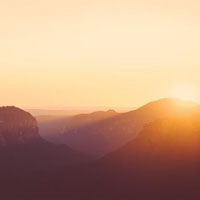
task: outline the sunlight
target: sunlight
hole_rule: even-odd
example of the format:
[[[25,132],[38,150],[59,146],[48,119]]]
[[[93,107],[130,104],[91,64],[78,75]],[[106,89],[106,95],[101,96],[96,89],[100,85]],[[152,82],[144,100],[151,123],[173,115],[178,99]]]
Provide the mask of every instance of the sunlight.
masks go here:
[[[178,85],[180,86],[176,86],[175,89],[174,87],[171,93],[171,97],[178,98],[182,100],[193,101],[197,101],[197,92],[195,87],[191,85]]]

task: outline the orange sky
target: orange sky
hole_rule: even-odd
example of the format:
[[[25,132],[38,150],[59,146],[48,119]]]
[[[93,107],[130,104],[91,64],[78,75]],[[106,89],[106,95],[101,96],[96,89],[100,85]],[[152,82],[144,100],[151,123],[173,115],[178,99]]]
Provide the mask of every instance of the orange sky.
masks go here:
[[[195,100],[200,101],[200,96],[197,92],[200,88],[200,53],[200,2],[196,0],[167,0],[114,0],[33,0],[29,1],[25,0],[0,0],[0,22],[1,26],[0,37],[0,105],[15,105],[23,107],[36,106],[40,107],[87,106],[126,106],[130,107],[137,106],[152,100],[170,96],[182,85],[188,85],[196,91]]]

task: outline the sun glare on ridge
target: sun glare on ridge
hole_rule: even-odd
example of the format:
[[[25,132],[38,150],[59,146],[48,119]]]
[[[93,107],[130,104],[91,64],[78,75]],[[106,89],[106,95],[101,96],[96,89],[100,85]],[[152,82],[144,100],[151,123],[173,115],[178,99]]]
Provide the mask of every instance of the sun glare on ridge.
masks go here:
[[[193,101],[197,101],[197,93],[196,89],[193,85],[189,85],[189,84],[187,85],[179,85],[173,88],[171,92],[171,97],[177,98],[182,100]]]

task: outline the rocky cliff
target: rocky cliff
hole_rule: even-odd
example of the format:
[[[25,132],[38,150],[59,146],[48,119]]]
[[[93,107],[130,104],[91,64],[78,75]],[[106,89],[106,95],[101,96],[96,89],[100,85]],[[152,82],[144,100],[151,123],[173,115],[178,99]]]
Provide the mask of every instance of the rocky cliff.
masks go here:
[[[0,145],[1,147],[6,146],[22,144],[32,142],[30,143],[35,142],[42,139],[40,138],[36,119],[33,117],[28,113],[18,108],[12,106],[8,106],[6,107],[0,107]]]

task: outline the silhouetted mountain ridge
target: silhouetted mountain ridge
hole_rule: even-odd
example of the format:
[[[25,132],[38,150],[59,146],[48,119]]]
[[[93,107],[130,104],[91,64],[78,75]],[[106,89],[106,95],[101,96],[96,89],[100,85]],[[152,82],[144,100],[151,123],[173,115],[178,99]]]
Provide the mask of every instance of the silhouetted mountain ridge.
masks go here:
[[[196,112],[200,107],[198,104],[191,102],[183,101],[176,99],[170,98],[165,99],[161,99],[147,104],[141,107],[136,110],[125,113],[120,114],[98,121],[93,122],[77,128],[70,130],[65,130],[64,134],[60,136],[60,141],[79,151],[83,152],[87,154],[93,154],[97,156],[101,156],[113,151],[122,146],[137,136],[137,135],[142,129],[144,125],[153,121],[160,118],[169,117],[174,117],[179,116],[190,115]]]

